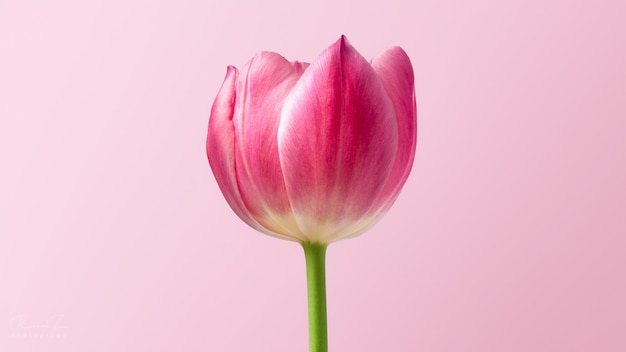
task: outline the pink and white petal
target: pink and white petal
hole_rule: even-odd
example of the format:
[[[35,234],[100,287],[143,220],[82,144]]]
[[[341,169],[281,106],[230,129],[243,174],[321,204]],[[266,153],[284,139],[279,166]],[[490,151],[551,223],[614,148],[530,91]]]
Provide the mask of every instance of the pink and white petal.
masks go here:
[[[278,156],[277,133],[281,109],[286,97],[307,66],[299,62],[291,63],[277,53],[262,52],[249,61],[242,71],[237,88],[238,102],[233,119],[235,125],[236,145],[237,175],[244,202],[255,218],[272,231],[299,238],[300,232],[291,214],[291,209]]]
[[[319,58],[308,67],[285,101],[278,131],[278,149],[288,195],[299,226],[309,240],[329,240],[328,235],[337,233],[338,227],[346,227],[352,221],[357,221],[364,216],[378,196],[389,175],[397,150],[398,133],[394,107],[378,76],[369,63],[343,37],[322,53]]]
[[[229,66],[225,80],[213,104],[210,117],[206,147],[209,162],[219,187],[228,203],[235,213],[246,223],[253,228],[259,231],[275,237],[290,240],[295,239],[275,232],[265,227],[255,219],[244,204],[236,177],[235,150],[235,132],[232,120],[234,113],[234,107],[236,99],[235,88],[238,74],[236,68]]]
[[[391,47],[372,60],[372,65],[383,84],[393,103],[398,121],[398,150],[391,173],[387,182],[377,201],[377,206],[371,211],[376,211],[381,207],[388,209],[397,197],[409,174],[412,167],[415,155],[417,134],[417,115],[414,84],[414,74],[409,57],[400,47]]]
[[[236,68],[229,66],[227,70],[225,81],[220,89],[211,109],[206,146],[208,160],[217,181],[219,187],[231,208],[243,221],[254,228],[260,229],[259,223],[258,225],[244,205],[237,183],[235,169],[234,142],[235,137],[232,119],[234,111],[235,97],[235,86],[238,73]]]

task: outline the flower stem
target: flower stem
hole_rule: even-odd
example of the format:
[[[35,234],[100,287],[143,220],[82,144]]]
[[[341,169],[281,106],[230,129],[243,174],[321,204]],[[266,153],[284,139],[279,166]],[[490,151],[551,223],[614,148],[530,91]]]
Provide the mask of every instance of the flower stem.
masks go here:
[[[327,244],[306,242],[302,244],[305,253],[307,277],[308,299],[309,325],[309,338],[310,352],[328,352],[327,331],[326,289],[325,284],[325,256]]]

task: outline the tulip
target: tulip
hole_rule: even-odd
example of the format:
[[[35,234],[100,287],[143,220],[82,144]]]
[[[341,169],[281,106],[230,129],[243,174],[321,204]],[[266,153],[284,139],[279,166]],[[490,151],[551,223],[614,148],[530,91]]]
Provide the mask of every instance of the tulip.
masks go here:
[[[209,162],[218,184],[230,207],[248,225],[268,235],[301,243],[304,248],[307,266],[311,351],[327,351],[324,261],[326,248],[330,243],[360,234],[371,227],[385,214],[396,199],[410,172],[414,159],[417,129],[413,71],[408,55],[399,47],[390,47],[369,63],[343,37],[323,51],[313,63],[290,62],[277,53],[261,52],[247,62],[240,72],[232,66],[228,67],[226,77],[212,107],[206,145]]]

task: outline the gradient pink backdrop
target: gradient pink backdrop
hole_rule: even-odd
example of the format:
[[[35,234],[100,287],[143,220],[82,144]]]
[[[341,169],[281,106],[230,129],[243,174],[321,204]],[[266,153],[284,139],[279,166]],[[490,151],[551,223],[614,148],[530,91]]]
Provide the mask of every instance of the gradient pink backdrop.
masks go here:
[[[331,351],[508,351],[585,351],[626,352],[626,30],[624,1],[383,1],[359,0],[300,2],[283,0],[253,1],[0,1],[0,352],[218,351],[307,351],[306,297],[303,254],[297,245],[256,234],[229,210],[210,171],[204,149],[208,112],[229,63],[240,67],[258,50],[274,50],[293,60],[310,61],[343,33],[369,59],[390,45],[402,45],[414,62],[419,112],[419,138],[415,168],[394,208],[375,228],[363,236],[332,245],[328,253],[329,330]]]

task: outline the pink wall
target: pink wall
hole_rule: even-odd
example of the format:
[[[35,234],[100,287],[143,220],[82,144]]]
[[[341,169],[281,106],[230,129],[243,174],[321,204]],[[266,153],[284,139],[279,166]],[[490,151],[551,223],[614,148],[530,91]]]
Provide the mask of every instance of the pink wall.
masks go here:
[[[204,144],[209,109],[229,63],[240,67],[258,50],[274,50],[293,60],[309,61],[342,34],[368,59],[390,45],[402,45],[415,63],[420,136],[415,167],[396,206],[372,231],[360,237],[332,245],[328,253],[329,330],[331,351],[544,352],[626,352],[626,183],[626,26],[624,1],[415,1],[327,0],[305,3],[284,0],[250,1],[0,1],[0,352],[217,351],[307,351],[306,298],[303,254],[298,246],[255,233],[235,217],[220,194],[205,157]]]

